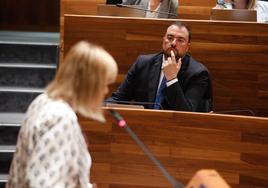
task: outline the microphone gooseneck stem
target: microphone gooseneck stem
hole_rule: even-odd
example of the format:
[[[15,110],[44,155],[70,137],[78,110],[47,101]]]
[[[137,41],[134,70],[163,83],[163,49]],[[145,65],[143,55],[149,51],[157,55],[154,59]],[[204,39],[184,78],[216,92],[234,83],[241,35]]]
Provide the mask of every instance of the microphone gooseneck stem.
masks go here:
[[[159,169],[172,185],[173,188],[184,188],[184,185],[174,179],[164,167],[161,163],[153,154],[143,143],[137,136],[128,126],[127,124],[123,119],[115,110],[111,109],[109,111],[117,121],[118,122],[118,126],[121,127],[125,128],[125,129],[131,137],[143,151],[149,158]],[[124,125],[122,126],[121,122],[124,122]]]

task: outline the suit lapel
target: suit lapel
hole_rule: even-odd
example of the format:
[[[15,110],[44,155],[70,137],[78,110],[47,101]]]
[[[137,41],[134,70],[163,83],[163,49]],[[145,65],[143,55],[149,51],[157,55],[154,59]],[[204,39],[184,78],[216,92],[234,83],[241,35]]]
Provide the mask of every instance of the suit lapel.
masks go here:
[[[162,59],[163,55],[158,55],[155,60],[152,61],[154,61],[149,74],[149,83],[148,98],[150,101],[148,102],[154,102],[154,101],[156,94],[159,81],[161,70],[162,63]]]
[[[190,58],[188,54],[183,58],[182,63],[182,65],[177,77],[179,81],[181,79],[184,73],[187,69],[189,64]]]

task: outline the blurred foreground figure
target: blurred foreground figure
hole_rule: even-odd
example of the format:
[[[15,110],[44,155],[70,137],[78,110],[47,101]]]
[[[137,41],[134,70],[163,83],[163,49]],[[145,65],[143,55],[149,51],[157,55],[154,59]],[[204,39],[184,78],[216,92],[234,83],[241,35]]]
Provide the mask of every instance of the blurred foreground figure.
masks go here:
[[[105,95],[108,91],[108,85],[115,81],[117,73],[117,66],[115,61],[105,50],[98,46],[82,41],[73,46],[67,55],[63,64],[61,64],[55,78],[43,94],[39,95],[30,105],[28,109],[20,130],[16,149],[10,170],[8,183],[6,184],[6,188],[58,188],[62,187],[69,188],[86,188],[97,187],[97,184],[91,184],[89,180],[89,175],[91,164],[91,158],[81,131],[76,114],[76,112],[81,114],[86,117],[100,121],[105,121],[100,108]]]

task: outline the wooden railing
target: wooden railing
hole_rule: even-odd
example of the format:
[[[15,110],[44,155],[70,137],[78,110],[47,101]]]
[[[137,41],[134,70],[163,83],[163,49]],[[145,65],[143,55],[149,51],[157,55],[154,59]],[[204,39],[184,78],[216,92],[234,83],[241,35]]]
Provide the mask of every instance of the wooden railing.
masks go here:
[[[179,3],[178,14],[178,18],[181,19],[192,19],[205,20],[209,20],[210,18],[210,11],[216,4],[216,0],[207,0],[203,1],[197,0],[180,0]]]
[[[180,0],[179,3],[178,14],[178,18],[183,19],[210,19],[210,9],[215,6],[216,2],[215,0],[208,0],[204,1],[196,0]],[[105,4],[107,0],[61,0],[61,15],[68,14],[93,15],[97,15],[97,4]]]
[[[80,14],[93,15],[97,15],[97,4],[105,4],[106,2],[106,0],[61,0],[61,16],[63,16],[65,14]]]
[[[163,164],[173,177],[185,184],[189,181],[196,171],[200,169],[216,169],[225,180],[234,188],[251,188],[253,187],[264,188],[268,187],[268,119],[242,116],[232,116],[213,114],[208,114],[166,111],[138,110],[122,110],[117,110],[125,119],[129,126]],[[93,162],[93,167],[91,171],[91,181],[97,183],[99,188],[115,187],[124,188],[134,187],[139,188],[149,187],[154,188],[172,187],[162,174],[135,143],[124,129],[116,126],[113,119],[109,113],[105,110],[107,121],[104,125],[96,122],[81,118],[80,121],[82,129],[88,141],[89,149]]]

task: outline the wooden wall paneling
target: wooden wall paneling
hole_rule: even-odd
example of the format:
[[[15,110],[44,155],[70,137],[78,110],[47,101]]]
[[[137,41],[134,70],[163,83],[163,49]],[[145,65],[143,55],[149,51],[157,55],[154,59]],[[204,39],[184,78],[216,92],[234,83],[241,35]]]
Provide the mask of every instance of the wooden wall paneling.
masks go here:
[[[38,1],[30,0],[23,0],[19,1],[13,0],[2,0],[0,4],[0,28],[7,30],[9,29],[14,30],[26,30],[49,31],[59,31],[59,23],[60,9],[59,11],[60,4],[60,0],[42,0]]]
[[[207,66],[211,73],[213,79],[214,101],[215,111],[251,109],[258,116],[268,116],[268,84],[267,80],[268,70],[266,65],[268,61],[268,24],[242,22],[199,21],[195,20],[181,20],[192,28],[192,39],[190,53],[193,57]],[[155,19],[129,18],[124,18],[93,16],[65,15],[64,39],[65,43],[64,51],[66,51],[76,42],[80,40],[85,39],[103,46],[114,56],[119,65],[119,77],[116,84],[112,86],[111,91],[116,88],[121,82],[128,70],[139,54],[155,53],[161,50],[162,38],[168,25],[175,20]]]
[[[63,51],[64,47],[64,41],[63,43],[64,35],[64,14],[68,14],[87,15],[97,15],[97,4],[105,4],[106,2],[106,0],[61,0],[60,3],[60,34],[61,52]],[[63,62],[63,53],[60,53],[60,62]]]
[[[99,4],[105,4],[106,2],[106,0],[61,0],[61,3],[64,7],[64,14],[81,14],[92,15],[96,15],[97,13],[96,5]],[[204,7],[213,7],[216,5],[216,1],[214,0],[201,1],[199,0],[180,0],[179,2],[179,6],[186,7],[197,7],[195,8]]]
[[[216,2],[217,1],[211,0],[206,1],[192,0],[181,0],[183,1],[179,1],[178,13],[178,17],[181,19],[210,19],[210,12],[211,8],[215,6]],[[70,14],[97,15],[97,4],[104,4],[107,2],[104,0],[62,0],[61,2],[61,6],[64,7],[63,10],[63,14]]]
[[[79,14],[92,15],[96,15],[97,13],[97,4],[105,4],[106,2],[106,0],[62,0],[61,3],[63,7],[63,14]]]
[[[231,186],[239,188],[252,187],[258,187],[263,188],[268,186],[268,164],[267,160],[268,154],[268,119],[242,116],[232,116],[213,114],[207,114],[167,111],[139,110],[128,110],[118,109],[119,113],[124,117],[130,127],[147,146],[158,158],[172,175],[184,183],[188,182],[197,170],[205,168],[216,169]],[[80,117],[80,123],[83,131],[88,139],[89,149],[93,159],[93,167],[91,173],[91,178],[93,182],[100,183],[100,188],[105,187],[171,187],[171,186],[161,173],[143,153],[130,137],[123,129],[116,126],[112,116],[104,109],[108,121],[103,125]]]
[[[205,20],[209,20],[210,18],[210,14],[211,8],[213,8],[216,4],[216,0],[208,0],[204,1],[196,0],[179,0],[178,14],[178,18],[181,19],[190,19]]]
[[[208,20],[210,19],[211,9],[213,7],[197,6],[186,6],[180,5],[178,9],[178,18],[181,19],[195,19],[204,20]]]

